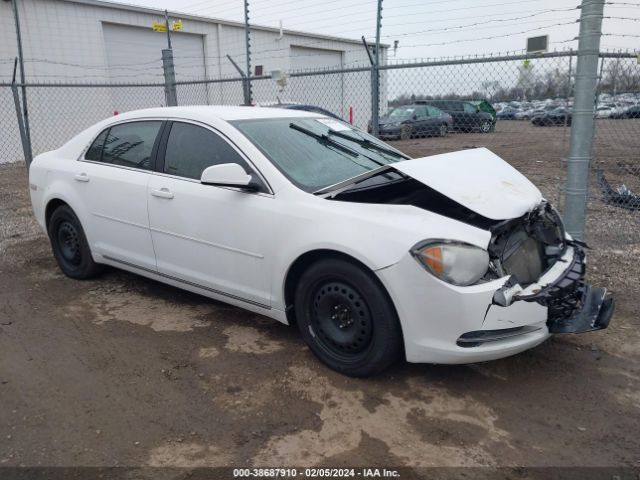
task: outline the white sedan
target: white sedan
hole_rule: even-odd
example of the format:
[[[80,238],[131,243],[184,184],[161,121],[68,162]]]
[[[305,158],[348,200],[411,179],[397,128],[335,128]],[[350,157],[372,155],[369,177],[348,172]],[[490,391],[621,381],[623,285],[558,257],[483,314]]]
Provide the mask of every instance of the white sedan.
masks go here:
[[[271,108],[202,106],[150,109],[114,116],[82,132],[58,149],[38,156],[30,166],[30,190],[35,217],[48,234],[57,263],[67,276],[78,279],[93,277],[107,264],[256,312],[289,324],[296,324],[309,347],[328,366],[351,376],[374,375],[402,356],[410,362],[467,363],[506,357],[540,344],[551,334],[605,329],[613,312],[613,299],[602,289],[585,284],[583,245],[565,234],[560,217],[526,178],[492,152],[482,148],[414,159],[348,124],[313,113]]]

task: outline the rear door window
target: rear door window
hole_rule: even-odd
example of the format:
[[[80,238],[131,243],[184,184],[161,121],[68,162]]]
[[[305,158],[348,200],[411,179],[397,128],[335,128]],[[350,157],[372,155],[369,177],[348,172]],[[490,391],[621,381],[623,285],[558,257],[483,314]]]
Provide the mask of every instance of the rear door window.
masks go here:
[[[162,124],[162,121],[139,121],[116,125],[110,128],[106,136],[99,161],[104,163],[148,170],[152,167],[151,163],[153,148]]]
[[[473,105],[468,103],[464,103],[463,105],[465,114],[466,113],[476,113],[477,111],[476,107]]]
[[[107,136],[109,129],[107,129],[100,133],[100,134],[94,141],[87,151],[85,155],[85,160],[100,161],[105,140]]]
[[[426,106],[421,106],[416,108],[416,114],[418,118],[424,118],[428,117],[428,111]]]

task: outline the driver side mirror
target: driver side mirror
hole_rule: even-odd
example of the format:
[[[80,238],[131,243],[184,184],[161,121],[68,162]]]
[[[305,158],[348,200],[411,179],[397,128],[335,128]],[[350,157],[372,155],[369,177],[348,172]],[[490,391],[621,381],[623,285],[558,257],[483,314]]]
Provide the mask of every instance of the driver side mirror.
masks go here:
[[[252,179],[251,175],[247,174],[243,167],[236,163],[227,163],[215,165],[208,167],[202,172],[200,182],[205,185],[209,185],[229,187],[236,187],[248,190],[255,191],[259,190],[260,185]]]

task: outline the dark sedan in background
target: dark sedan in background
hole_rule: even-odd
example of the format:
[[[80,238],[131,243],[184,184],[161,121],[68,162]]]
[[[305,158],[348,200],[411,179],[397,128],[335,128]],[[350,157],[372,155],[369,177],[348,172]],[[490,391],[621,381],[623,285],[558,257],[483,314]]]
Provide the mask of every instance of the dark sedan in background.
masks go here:
[[[633,106],[628,108],[622,113],[621,118],[640,118],[640,106],[636,105],[638,106]]]
[[[451,115],[433,106],[418,104],[400,106],[392,109],[385,115],[379,119],[379,137],[389,139],[408,139],[418,136],[428,136],[432,135],[445,136],[451,128],[453,123]],[[369,124],[368,131],[371,132],[371,124]]]
[[[495,126],[495,119],[493,115],[485,111],[482,111],[479,106],[470,101],[456,100],[425,100],[423,101],[417,101],[416,104],[425,104],[439,109],[451,115],[453,122],[453,130],[464,132],[478,131],[483,133],[487,133],[493,131]]]
[[[536,126],[559,126],[566,125],[570,126],[572,122],[572,115],[571,110],[561,107],[553,110],[547,111],[539,115],[534,116],[531,121],[532,124]]]

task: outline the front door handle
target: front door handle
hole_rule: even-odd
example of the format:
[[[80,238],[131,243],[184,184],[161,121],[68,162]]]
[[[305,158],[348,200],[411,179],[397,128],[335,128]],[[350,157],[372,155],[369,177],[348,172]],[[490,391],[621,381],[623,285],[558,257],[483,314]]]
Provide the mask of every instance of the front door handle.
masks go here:
[[[174,198],[174,194],[167,188],[163,188],[159,189],[152,189],[151,191],[151,195],[160,198],[168,199],[172,199]]]
[[[89,182],[89,177],[85,172],[77,174],[74,177],[76,181],[83,182]]]

